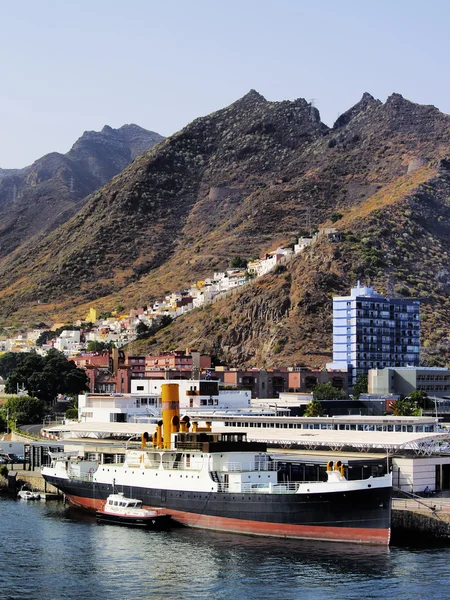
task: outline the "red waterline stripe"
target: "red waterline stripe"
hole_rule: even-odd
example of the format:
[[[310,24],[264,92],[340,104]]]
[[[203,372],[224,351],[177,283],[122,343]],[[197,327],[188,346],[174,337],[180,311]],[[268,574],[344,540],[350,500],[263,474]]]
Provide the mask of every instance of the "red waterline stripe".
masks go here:
[[[157,509],[161,514],[168,513],[177,521],[187,526],[226,532],[231,532],[264,536],[282,537],[296,539],[305,539],[348,542],[372,545],[388,545],[390,540],[390,528],[381,529],[371,528],[342,527],[284,524],[263,522],[204,515],[155,507],[145,507],[151,509]],[[66,495],[68,501],[75,506],[91,510],[98,510],[104,508],[105,500]]]

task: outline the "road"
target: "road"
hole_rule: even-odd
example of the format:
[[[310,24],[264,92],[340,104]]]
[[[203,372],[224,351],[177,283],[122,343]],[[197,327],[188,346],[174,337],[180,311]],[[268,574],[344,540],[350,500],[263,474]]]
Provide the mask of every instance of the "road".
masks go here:
[[[38,424],[19,425],[19,429],[24,432],[35,435],[39,435],[40,431],[42,428],[42,423]]]

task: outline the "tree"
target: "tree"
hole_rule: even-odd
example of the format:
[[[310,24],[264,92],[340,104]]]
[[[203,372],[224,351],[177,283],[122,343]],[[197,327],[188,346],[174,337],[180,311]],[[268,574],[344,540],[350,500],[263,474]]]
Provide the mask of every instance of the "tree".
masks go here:
[[[19,387],[25,386],[29,393],[46,402],[50,402],[59,394],[77,394],[87,389],[88,379],[83,369],[78,369],[73,361],[69,361],[61,352],[51,348],[44,358],[33,352],[28,353],[22,364],[12,371],[6,382],[5,389],[6,393],[15,393]]]
[[[168,326],[172,323],[173,319],[168,315],[164,315],[150,326],[150,327],[141,320],[136,327],[137,339],[146,339],[156,334],[160,330]]]
[[[36,346],[40,347],[47,344],[49,339],[55,339],[56,337],[56,333],[49,330],[44,330],[43,333],[42,331],[36,341]]]
[[[160,320],[158,324],[156,326],[157,329],[155,330],[157,331],[164,328],[168,326],[172,323],[173,319],[168,315],[163,315]]]
[[[27,353],[13,352],[7,352],[0,357],[0,376],[4,378],[4,379],[8,378],[12,371],[19,366],[20,366],[27,356]]]
[[[66,418],[71,420],[78,419],[78,409],[73,407],[67,409],[65,415]]]
[[[105,343],[100,341],[94,341],[96,340],[92,341],[89,341],[87,345],[87,351],[90,352],[99,352],[105,350],[107,347]]]
[[[136,331],[137,339],[144,339],[150,335],[151,335],[150,332],[151,328],[145,323],[143,321],[139,321],[139,322],[136,327]]]
[[[231,268],[246,268],[248,263],[247,259],[243,258],[239,256],[234,256],[236,257],[233,257],[230,264]]]
[[[313,399],[319,402],[325,400],[346,399],[347,395],[344,391],[334,387],[329,383],[324,384],[317,384],[313,389]]]
[[[304,415],[302,416],[309,417],[317,417],[322,416],[323,412],[322,405],[319,401],[313,399],[312,401],[308,403],[305,409]]]
[[[66,395],[76,396],[83,391],[88,390],[87,381],[87,377],[85,372],[81,369],[75,368],[65,373],[62,377],[61,391],[58,393],[63,393]]]
[[[34,397],[26,396],[11,396],[4,405],[4,412],[8,411],[9,417],[10,419],[19,423],[35,423],[41,421],[45,413],[45,404],[43,400]]]
[[[415,390],[408,395],[406,399],[415,403],[416,403],[419,408],[424,409],[428,408],[433,405],[426,392],[421,390]]]
[[[357,378],[352,391],[353,398],[357,400],[360,396],[361,394],[369,392],[368,391],[368,375],[359,375]]]
[[[396,401],[391,403],[390,406],[394,416],[421,416],[421,410],[415,401],[410,400],[406,398],[406,399]]]

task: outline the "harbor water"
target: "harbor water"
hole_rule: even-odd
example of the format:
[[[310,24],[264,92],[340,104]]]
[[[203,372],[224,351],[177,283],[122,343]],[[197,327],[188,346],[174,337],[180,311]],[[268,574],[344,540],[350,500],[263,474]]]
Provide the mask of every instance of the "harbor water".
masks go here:
[[[94,517],[56,502],[32,502],[0,498],[0,542],[1,556],[0,599],[5,600],[178,600],[182,599],[209,600],[258,600],[271,597],[275,600],[372,599],[450,599],[450,548],[384,548],[259,538],[182,528],[164,532],[152,532],[98,524]]]

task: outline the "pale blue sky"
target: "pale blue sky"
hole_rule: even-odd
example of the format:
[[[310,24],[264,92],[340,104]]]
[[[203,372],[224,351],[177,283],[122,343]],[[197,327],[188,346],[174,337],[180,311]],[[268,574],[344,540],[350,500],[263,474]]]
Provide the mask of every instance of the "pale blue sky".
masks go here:
[[[133,122],[168,136],[195,118],[228,105],[253,88],[270,100],[313,98],[324,122],[331,126],[337,116],[358,101],[365,90],[383,101],[394,91],[417,103],[432,104],[450,114],[449,42],[450,0],[243,0],[14,0],[0,0],[0,69],[2,89],[0,96],[0,168],[19,168],[52,151],[67,152],[84,130],[99,130],[106,124],[116,127]]]

